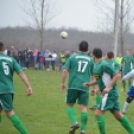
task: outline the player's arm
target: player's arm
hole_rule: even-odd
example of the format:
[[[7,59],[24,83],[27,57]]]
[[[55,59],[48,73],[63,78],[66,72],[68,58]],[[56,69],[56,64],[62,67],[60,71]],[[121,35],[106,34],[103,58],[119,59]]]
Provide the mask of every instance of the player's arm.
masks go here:
[[[102,94],[103,95],[109,92],[112,88],[115,83],[120,79],[121,75],[122,74],[118,73],[114,75],[111,81],[106,87],[103,91]]]
[[[28,96],[32,94],[32,89],[30,84],[24,72],[20,72],[19,75],[21,79],[25,84],[27,88],[27,94]]]
[[[84,86],[86,88],[90,87],[91,86],[95,86],[97,83],[96,79],[93,75],[92,77],[92,81],[90,82],[85,83]]]
[[[126,74],[122,79],[124,81],[133,77],[134,77],[134,68],[133,70]]]
[[[68,74],[68,70],[64,69],[63,68],[62,75],[61,86],[61,90],[64,91],[66,90],[65,82]]]

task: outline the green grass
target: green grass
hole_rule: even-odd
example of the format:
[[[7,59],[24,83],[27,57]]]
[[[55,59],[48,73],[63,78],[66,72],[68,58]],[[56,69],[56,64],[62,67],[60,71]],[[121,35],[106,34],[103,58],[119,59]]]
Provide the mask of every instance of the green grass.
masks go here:
[[[16,74],[14,77],[14,83],[16,91],[14,98],[14,109],[16,113],[20,118],[30,134],[68,134],[68,131],[71,125],[71,124],[66,114],[65,105],[65,96],[66,94],[61,92],[60,87],[61,77],[61,73],[59,72],[49,72],[43,71],[29,70],[25,70],[25,72],[28,78],[31,83],[33,89],[33,93],[32,96],[28,97],[26,95],[26,90],[25,86],[18,76]],[[105,114],[106,126],[107,134],[127,134],[126,129],[122,128],[119,122],[115,120],[113,116],[108,112]],[[4,111],[2,114],[2,123],[0,123],[0,134],[19,134],[19,132],[13,127],[11,123],[6,117]],[[91,131],[91,134],[99,134],[99,130],[98,130],[94,115],[94,111],[92,111],[88,110],[89,118],[88,116],[87,134]],[[128,110],[127,115],[127,116],[130,121],[134,127],[134,122],[133,113],[134,109],[133,106],[133,102]],[[120,93],[120,97],[121,107],[122,107],[126,97],[126,93],[122,92],[124,93]],[[80,115],[79,107],[77,104],[75,107],[78,121],[80,121],[79,115]],[[95,97],[90,97],[90,106],[93,106],[95,103]],[[120,90],[121,86],[121,83],[118,84]],[[77,134],[80,132],[78,131],[75,133]]]

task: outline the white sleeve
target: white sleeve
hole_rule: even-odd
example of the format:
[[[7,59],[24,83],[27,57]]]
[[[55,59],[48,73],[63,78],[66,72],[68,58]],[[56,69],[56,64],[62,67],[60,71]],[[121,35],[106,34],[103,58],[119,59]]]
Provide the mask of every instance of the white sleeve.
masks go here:
[[[133,70],[126,74],[122,79],[122,80],[126,80],[131,78],[134,77],[134,68]]]

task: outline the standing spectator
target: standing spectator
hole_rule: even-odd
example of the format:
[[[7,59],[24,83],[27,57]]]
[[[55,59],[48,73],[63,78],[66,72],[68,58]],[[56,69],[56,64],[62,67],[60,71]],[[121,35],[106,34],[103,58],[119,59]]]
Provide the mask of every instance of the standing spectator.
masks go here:
[[[121,65],[122,57],[122,55],[120,53],[119,55],[116,59],[116,62],[120,65]]]
[[[14,52],[15,50],[14,46],[11,46],[10,55],[10,57],[13,57],[14,56]]]
[[[70,56],[70,52],[68,51],[66,51],[66,56],[65,54],[66,61]]]
[[[8,51],[5,47],[4,54],[7,55],[8,53]]]
[[[59,70],[61,73],[62,69],[62,68],[66,61],[66,59],[64,51],[63,50],[60,54],[59,59],[60,63],[59,64]]]
[[[39,67],[39,61],[40,55],[40,51],[38,51],[37,58],[37,62],[35,64],[35,69],[37,69],[38,71]]]
[[[14,93],[13,76],[14,72],[18,73],[18,74],[21,79],[25,84],[27,88],[27,93],[26,91],[27,96],[31,95],[32,93],[32,89],[30,84],[26,76],[22,70],[22,69],[18,63],[12,58],[3,54],[4,53],[4,49],[5,47],[3,42],[0,42],[0,123],[1,121],[1,116],[2,110],[4,110],[8,118],[12,123],[15,128],[21,133],[19,134],[28,134],[28,131],[27,131],[22,123],[22,122],[19,118],[15,113],[13,107],[13,99]]]
[[[26,48],[22,51],[21,52],[21,62],[20,65],[24,68],[22,69],[26,69]]]
[[[36,48],[33,52],[33,60],[34,64],[33,62],[34,69],[37,62],[38,50]]]
[[[18,56],[19,56],[20,64],[24,69],[26,68],[25,55],[25,50],[21,50],[23,51],[19,51]]]
[[[19,64],[19,60],[18,51],[16,48],[14,51],[13,57]]]
[[[50,64],[52,57],[52,55],[50,51],[48,50],[46,50],[45,58],[46,68],[47,71],[50,71]]]
[[[39,70],[43,70],[44,58],[44,56],[45,52],[40,52],[39,57],[38,68]]]
[[[32,50],[31,52],[30,48],[29,46],[26,52],[26,67],[29,68],[30,68],[32,63],[31,64],[32,58]]]
[[[52,70],[55,70],[55,64],[57,56],[57,55],[56,51],[53,51],[52,53],[52,57],[51,62]]]

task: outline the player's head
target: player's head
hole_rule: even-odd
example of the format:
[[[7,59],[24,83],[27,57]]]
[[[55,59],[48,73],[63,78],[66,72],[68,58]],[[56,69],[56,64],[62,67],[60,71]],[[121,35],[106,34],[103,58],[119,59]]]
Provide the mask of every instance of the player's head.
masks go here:
[[[3,42],[1,40],[0,43],[0,51],[4,51],[5,50],[5,46]]]
[[[106,60],[112,60],[114,57],[114,53],[112,51],[108,51],[106,54]]]
[[[88,42],[84,41],[82,41],[79,45],[79,51],[83,52],[87,52],[88,50]]]
[[[102,58],[102,50],[100,48],[96,48],[94,49],[92,55],[93,53],[93,57],[98,59]]]
[[[126,56],[130,56],[131,54],[131,50],[127,50],[126,52]]]

